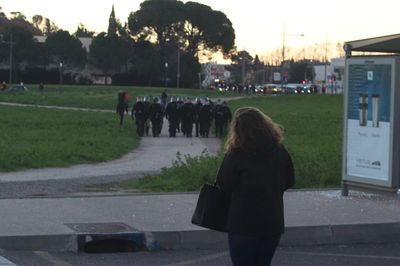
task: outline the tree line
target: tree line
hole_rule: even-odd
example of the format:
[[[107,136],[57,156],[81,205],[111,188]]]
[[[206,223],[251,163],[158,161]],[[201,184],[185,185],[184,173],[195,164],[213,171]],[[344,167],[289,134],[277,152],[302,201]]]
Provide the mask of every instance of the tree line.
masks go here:
[[[199,57],[201,52],[213,53],[220,50],[227,58],[234,49],[235,33],[231,22],[223,12],[213,10],[209,6],[194,2],[183,3],[177,0],[147,0],[141,3],[139,10],[131,12],[126,23],[122,23],[116,18],[113,6],[109,19],[109,26],[107,32],[95,33],[86,29],[83,24],[78,25],[77,30],[73,34],[58,28],[56,24],[49,19],[40,15],[33,16],[30,22],[21,12],[13,12],[9,17],[0,9],[0,28],[1,40],[0,61],[8,62],[9,58],[8,43],[13,42],[13,71],[23,70],[32,66],[36,68],[47,68],[53,65],[55,70],[61,61],[66,73],[68,69],[82,69],[86,66],[99,70],[104,75],[138,85],[158,86],[164,84],[167,76],[168,85],[174,86],[176,82],[174,73],[180,72],[180,82],[183,87],[191,87],[196,80],[200,71]],[[93,37],[89,53],[83,48],[78,37]],[[41,35],[46,36],[45,44],[35,41],[34,35]],[[180,71],[177,68],[179,59]]]
[[[137,11],[131,12],[126,22],[122,23],[116,16],[113,6],[110,13],[107,32],[96,33],[87,29],[82,23],[78,25],[76,31],[72,34],[60,28],[50,19],[40,15],[33,16],[30,22],[21,12],[13,12],[9,17],[0,9],[0,62],[6,63],[9,59],[9,44],[13,49],[12,57],[13,63],[14,81],[57,83],[59,81],[60,67],[63,66],[64,83],[86,83],[91,80],[81,74],[84,69],[90,69],[106,77],[111,77],[114,85],[162,86],[166,85],[186,87],[198,87],[198,78],[201,71],[200,58],[209,58],[218,51],[233,63],[226,68],[232,73],[231,83],[261,83],[269,80],[272,75],[273,67],[264,64],[257,55],[253,58],[247,51],[237,51],[235,45],[235,32],[230,20],[223,12],[214,10],[210,7],[196,2],[183,2],[176,0],[144,0]],[[295,77],[309,75],[310,67],[306,60],[298,63],[291,60],[301,68],[290,76]],[[91,37],[93,39],[88,53],[78,38]],[[37,42],[33,36],[47,36],[44,43]],[[1,69],[0,79],[6,80],[6,69]]]

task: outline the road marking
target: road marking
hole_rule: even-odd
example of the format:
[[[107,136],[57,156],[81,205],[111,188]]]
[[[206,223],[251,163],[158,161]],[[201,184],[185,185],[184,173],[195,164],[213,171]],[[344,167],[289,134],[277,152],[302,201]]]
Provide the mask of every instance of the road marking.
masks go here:
[[[348,254],[332,253],[323,253],[311,252],[291,251],[277,251],[277,253],[296,254],[306,255],[315,256],[323,256],[342,257],[361,258],[376,259],[380,259],[399,260],[400,262],[400,257],[390,256],[385,256],[365,255]]]
[[[11,262],[5,258],[1,256],[0,257],[0,266],[17,266],[17,265]]]
[[[73,266],[73,265],[66,262],[58,258],[53,256],[47,252],[39,251],[34,251],[34,253],[43,259],[58,266]]]
[[[200,262],[204,262],[206,261],[215,259],[227,256],[229,255],[229,251],[225,251],[227,252],[222,252],[211,255],[205,256],[199,257],[201,258],[192,259],[184,261],[177,263],[165,265],[168,266],[184,266],[188,265],[197,264]]]

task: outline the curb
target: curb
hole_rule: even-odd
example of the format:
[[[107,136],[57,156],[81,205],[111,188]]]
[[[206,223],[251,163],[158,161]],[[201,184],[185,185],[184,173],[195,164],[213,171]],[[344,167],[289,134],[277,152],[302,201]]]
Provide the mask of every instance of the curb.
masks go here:
[[[361,244],[384,243],[400,242],[400,223],[396,222],[397,223],[385,223],[363,224],[328,225],[325,226],[287,227],[284,235],[282,236],[280,244],[286,246],[309,245],[327,245],[350,244]]]
[[[359,224],[337,225],[311,226],[300,226],[286,227],[285,232],[281,239],[280,246],[334,245],[347,244],[360,244],[389,243],[400,242],[400,223],[378,223],[374,224]],[[228,234],[210,230],[200,230],[198,231],[153,232],[153,237],[157,244],[157,247],[163,249],[223,249],[228,248],[227,235]]]
[[[77,251],[78,246],[77,237],[76,235],[62,234],[64,235],[39,235],[17,236],[0,236],[0,249],[11,250],[22,250],[45,251]]]
[[[139,251],[170,250],[211,249],[228,249],[227,237],[226,233],[203,229],[205,230],[178,231],[130,232],[111,234],[75,234],[53,235],[13,236],[4,236],[0,237],[0,249],[11,250],[58,251],[88,252],[91,253],[114,252],[122,251],[129,252]],[[358,224],[336,225],[312,226],[300,226],[286,227],[286,231],[281,239],[280,246],[289,246],[326,245],[353,244],[394,243],[400,241],[400,223],[376,223],[374,224]]]

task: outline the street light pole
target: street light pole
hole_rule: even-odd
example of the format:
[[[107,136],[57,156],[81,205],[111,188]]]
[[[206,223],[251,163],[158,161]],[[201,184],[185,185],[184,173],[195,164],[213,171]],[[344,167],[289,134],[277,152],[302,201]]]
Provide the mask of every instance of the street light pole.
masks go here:
[[[284,25],[283,34],[282,50],[282,66],[283,66],[285,59],[285,43],[286,29],[286,25]]]
[[[199,85],[199,89],[202,89],[201,74],[201,72],[198,73]]]
[[[59,65],[60,77],[60,81],[59,79],[60,85],[60,87],[63,83],[63,63],[64,62],[60,61]]]
[[[245,59],[244,57],[241,57],[241,70],[242,82],[242,86],[243,90],[245,86],[245,62],[246,64]]]
[[[168,62],[165,62],[165,88],[167,88],[167,83],[168,77],[167,73],[168,67]]]
[[[285,44],[286,30],[286,26],[284,23],[283,33],[282,40],[283,38],[282,45],[282,56],[281,73],[281,78],[280,76],[281,82],[281,87],[283,90],[284,81],[284,77],[283,79],[284,73],[285,56]]]
[[[13,47],[13,36],[11,32],[10,35],[10,40],[9,45],[10,43],[10,49],[9,54],[10,62],[9,79],[9,83],[11,86],[12,80],[12,67],[13,59],[12,61]]]
[[[324,70],[325,74],[324,72],[325,77],[324,75],[325,86],[327,86],[327,50],[328,40],[326,37],[325,46],[324,62],[325,60],[324,64],[325,62],[324,66],[325,65],[324,69],[325,71]]]
[[[12,71],[13,57],[12,59],[13,51],[13,46],[15,43],[13,41],[13,36],[11,31],[10,34],[10,41],[8,42],[4,41],[4,37],[1,33],[0,35],[1,43],[8,44],[10,45],[9,50],[9,83],[11,86],[12,80]]]
[[[177,87],[179,90],[180,86],[180,43],[178,43],[178,47],[177,60]]]
[[[281,73],[281,85],[283,86],[284,81],[283,78],[284,71],[285,57],[285,49],[286,51],[285,42],[286,36],[303,37],[304,37],[304,34],[287,34],[286,31],[286,26],[284,23],[284,26],[282,36],[282,56]]]

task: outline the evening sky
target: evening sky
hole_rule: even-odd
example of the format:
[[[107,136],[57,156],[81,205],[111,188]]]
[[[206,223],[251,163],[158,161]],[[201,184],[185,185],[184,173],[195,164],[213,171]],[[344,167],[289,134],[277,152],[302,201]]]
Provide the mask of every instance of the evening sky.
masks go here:
[[[398,0],[363,1],[349,0],[324,1],[318,0],[272,0],[248,0],[244,1],[230,0],[198,0],[197,2],[208,5],[214,9],[224,12],[232,22],[236,33],[236,44],[239,49],[246,49],[251,53],[265,54],[282,47],[284,27],[286,32],[285,45],[293,48],[319,44],[327,42],[334,43],[399,33],[400,29],[399,9],[400,4]],[[99,32],[107,30],[108,20],[112,5],[114,4],[116,16],[122,22],[126,22],[130,12],[137,11],[142,0],[99,0],[95,1],[83,0],[70,0],[66,1],[58,0],[1,0],[0,5],[5,13],[20,11],[30,20],[33,15],[39,14],[49,18],[60,28],[74,32],[81,21],[88,29]],[[304,37],[299,36],[304,33]]]

